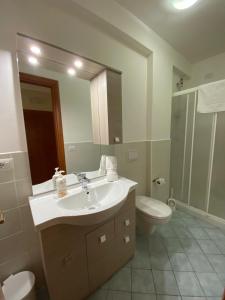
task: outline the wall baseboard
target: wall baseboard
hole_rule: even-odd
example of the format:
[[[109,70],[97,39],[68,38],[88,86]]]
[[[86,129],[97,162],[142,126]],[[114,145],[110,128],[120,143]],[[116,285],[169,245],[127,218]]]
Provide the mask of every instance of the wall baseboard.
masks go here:
[[[191,214],[195,216],[199,217],[203,220],[205,220],[213,225],[214,225],[221,228],[221,229],[225,230],[225,220],[219,217],[217,217],[213,215],[203,211],[197,208],[193,207],[181,202],[182,201],[176,200],[177,207],[181,209],[182,210],[187,211]]]

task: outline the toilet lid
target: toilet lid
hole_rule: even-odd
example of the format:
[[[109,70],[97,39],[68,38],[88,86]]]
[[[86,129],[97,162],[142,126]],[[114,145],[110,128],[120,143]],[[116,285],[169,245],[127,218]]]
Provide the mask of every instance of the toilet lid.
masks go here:
[[[136,199],[136,208],[146,214],[150,215],[152,218],[161,219],[169,217],[172,213],[172,211],[170,207],[166,204],[158,200],[145,196],[137,196]]]

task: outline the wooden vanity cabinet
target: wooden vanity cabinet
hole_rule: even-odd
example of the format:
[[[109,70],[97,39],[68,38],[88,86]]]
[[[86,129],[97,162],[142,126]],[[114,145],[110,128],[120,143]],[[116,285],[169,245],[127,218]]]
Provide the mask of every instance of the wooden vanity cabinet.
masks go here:
[[[93,139],[93,143],[106,145],[113,144],[122,143],[122,92],[121,77],[121,73],[106,69],[91,80],[91,101],[92,117]]]
[[[42,257],[45,273],[51,300],[76,300],[85,299],[99,287],[103,284],[118,270],[127,263],[134,254],[135,248],[135,191],[131,191],[123,205],[114,217],[101,224],[91,226],[61,225],[52,226],[40,232],[41,243],[42,247]]]

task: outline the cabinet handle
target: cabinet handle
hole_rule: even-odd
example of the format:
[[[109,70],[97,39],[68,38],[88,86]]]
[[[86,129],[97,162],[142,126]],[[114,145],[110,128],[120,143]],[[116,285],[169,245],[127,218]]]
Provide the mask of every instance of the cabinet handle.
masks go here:
[[[99,237],[100,244],[101,243],[105,243],[106,241],[106,235],[105,234]]]
[[[118,143],[120,142],[120,138],[119,137],[115,137],[114,140],[117,144]]]
[[[124,241],[127,245],[130,241],[130,236],[125,236],[124,239]]]
[[[0,224],[3,224],[5,222],[5,218],[4,214],[2,210],[0,210]]]
[[[130,221],[131,220],[127,219],[125,221],[124,220],[125,226],[129,226],[130,225]]]

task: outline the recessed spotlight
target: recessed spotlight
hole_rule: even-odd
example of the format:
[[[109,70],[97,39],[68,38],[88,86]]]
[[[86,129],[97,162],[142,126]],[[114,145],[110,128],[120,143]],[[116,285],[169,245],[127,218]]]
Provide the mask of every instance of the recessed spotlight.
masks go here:
[[[29,56],[28,59],[29,63],[33,65],[38,65],[39,63],[37,58],[33,56]]]
[[[40,55],[41,53],[41,49],[37,46],[34,45],[30,47],[31,52],[37,55]]]
[[[175,8],[179,10],[187,9],[188,8],[194,5],[198,0],[172,0],[172,3]]]
[[[75,60],[74,65],[78,68],[82,68],[83,64],[83,63],[80,59],[76,59],[78,60]]]
[[[69,68],[68,67],[67,72],[70,76],[72,76],[76,75],[76,72],[74,68]]]

